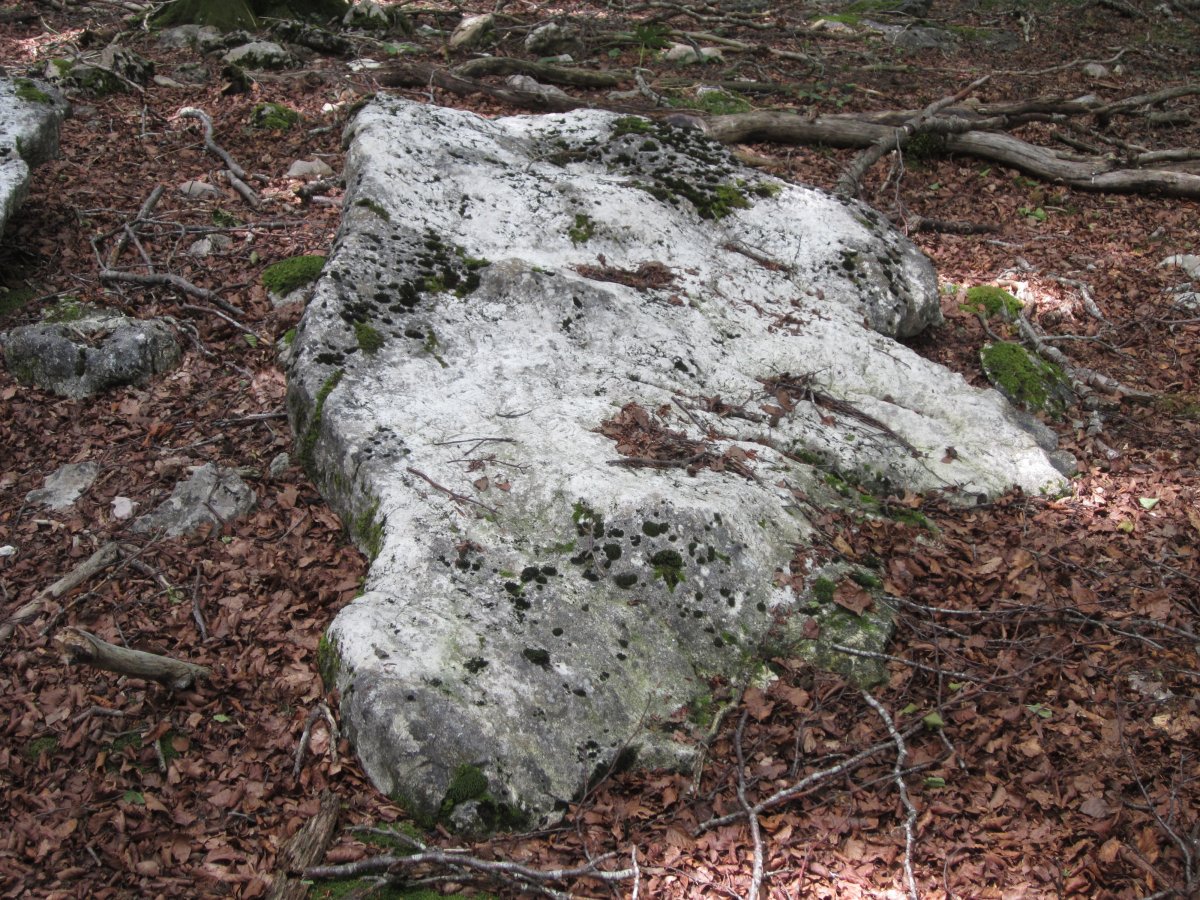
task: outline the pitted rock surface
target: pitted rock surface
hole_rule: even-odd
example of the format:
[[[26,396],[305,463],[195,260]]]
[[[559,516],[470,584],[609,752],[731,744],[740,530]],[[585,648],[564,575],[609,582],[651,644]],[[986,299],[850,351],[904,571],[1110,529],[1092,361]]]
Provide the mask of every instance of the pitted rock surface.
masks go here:
[[[364,593],[337,616],[320,651],[322,674],[340,689],[343,720],[373,783],[417,813],[495,825],[551,820],[593,775],[619,762],[678,763],[688,751],[664,723],[678,708],[705,702],[710,677],[739,679],[766,654],[802,651],[814,620],[833,631],[842,625],[814,595],[815,570],[801,593],[783,585],[795,547],[812,536],[811,510],[849,502],[838,493],[849,480],[874,490],[942,491],[964,503],[1008,490],[1059,490],[1065,481],[1002,397],[921,358],[893,340],[941,320],[933,270],[927,258],[869,209],[745,170],[701,133],[595,111],[490,120],[459,111],[383,98],[364,109],[349,127],[344,227],[298,330],[290,359],[288,404],[301,458],[373,562]],[[865,622],[862,646],[872,645],[887,621]]]
[[[181,359],[181,352],[170,327],[163,321],[134,319],[115,312],[81,304],[64,309],[69,315],[63,320],[19,327],[0,335],[7,367],[17,380],[68,398],[78,399],[120,386],[144,384],[151,376],[175,369]]]

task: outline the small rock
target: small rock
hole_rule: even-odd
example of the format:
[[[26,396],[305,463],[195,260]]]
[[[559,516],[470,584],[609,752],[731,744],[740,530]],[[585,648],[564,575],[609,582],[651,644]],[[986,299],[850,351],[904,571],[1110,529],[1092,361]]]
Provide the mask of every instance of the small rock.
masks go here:
[[[1092,62],[1083,66],[1082,72],[1090,78],[1097,79],[1108,78],[1111,74],[1108,68],[1101,64]]]
[[[385,31],[391,27],[392,22],[387,10],[386,10],[373,0],[364,0],[348,8],[341,24],[348,28]]]
[[[318,159],[312,160],[297,160],[292,164],[287,173],[287,178],[309,180],[330,176],[334,174],[333,169],[323,161]]]
[[[93,461],[64,465],[44,479],[44,487],[26,493],[26,501],[55,510],[69,508],[95,481],[99,473],[99,464]]]
[[[135,532],[142,533],[164,531],[167,536],[173,537],[194,531],[206,524],[211,524],[218,528],[250,511],[256,503],[255,494],[245,483],[235,470],[222,468],[209,463],[195,469],[188,481],[176,484],[171,496],[152,512],[135,520],[132,527]]]
[[[220,196],[220,192],[214,185],[204,182],[190,180],[181,184],[178,189],[180,193],[186,197],[193,199],[205,199],[216,198]]]
[[[286,452],[281,452],[274,457],[269,464],[268,469],[269,476],[273,479],[279,479],[285,474],[290,465],[290,455]]]
[[[185,24],[163,30],[158,37],[159,46],[170,49],[200,46],[202,40],[220,39],[220,31],[215,26],[207,25]]]
[[[111,502],[111,509],[113,517],[119,520],[124,520],[130,518],[140,504],[124,496],[117,496]]]
[[[197,258],[203,258],[209,256],[215,252],[219,252],[228,249],[233,243],[232,238],[224,234],[211,234],[203,237],[193,243],[188,249],[188,254]]]
[[[240,66],[247,69],[270,70],[286,69],[294,64],[294,58],[277,43],[264,41],[256,41],[233,48],[223,55],[224,63]]]
[[[20,383],[33,385],[63,397],[81,399],[118,386],[145,383],[151,376],[174,369],[181,361],[181,353],[170,326],[158,319],[138,320],[107,310],[73,302],[61,304],[54,311],[56,320],[12,329],[3,336],[5,360],[9,370]]]
[[[207,67],[200,63],[185,63],[177,67],[174,72],[176,78],[180,81],[186,84],[203,84],[208,82],[210,76]]]
[[[486,34],[492,30],[494,23],[494,16],[490,13],[481,15],[471,16],[463,18],[449,38],[448,45],[451,50],[473,47],[480,43]]]
[[[511,88],[549,98],[562,98],[569,99],[569,94],[554,86],[544,85],[529,76],[523,75],[514,75],[506,79],[506,84]]]
[[[1176,266],[1184,270],[1191,279],[1200,279],[1200,256],[1189,254],[1177,254],[1164,259],[1159,263],[1159,267],[1170,266]]]
[[[700,48],[698,54],[696,49],[686,44],[674,44],[664,55],[665,61],[681,64],[689,64],[708,61],[722,61],[723,57],[721,50],[717,48],[707,47]]]
[[[580,45],[578,34],[575,29],[552,22],[540,26],[529,33],[524,42],[526,51],[537,56],[549,56],[563,53],[570,50],[577,50]]]
[[[161,75],[155,75],[152,80],[155,85],[168,88],[185,88],[185,85],[169,77]]]

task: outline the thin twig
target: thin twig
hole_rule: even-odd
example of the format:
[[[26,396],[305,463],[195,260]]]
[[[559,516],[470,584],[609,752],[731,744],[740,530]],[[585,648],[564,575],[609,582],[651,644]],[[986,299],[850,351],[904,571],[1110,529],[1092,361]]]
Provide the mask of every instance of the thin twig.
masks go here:
[[[749,824],[753,846],[753,858],[751,884],[746,894],[746,900],[759,900],[763,881],[764,852],[760,821],[746,798],[745,760],[743,749],[743,739],[744,729],[749,713],[749,709],[745,709],[740,717],[735,734],[735,749],[737,760],[737,795],[739,804]]]
[[[896,757],[893,770],[894,778],[906,815],[904,823],[905,843],[904,869],[910,900],[918,900],[919,896],[913,871],[912,860],[912,853],[915,841],[915,825],[917,818],[917,811],[908,794],[906,783],[903,776],[904,766],[908,755],[906,746],[903,738],[896,728],[893,720],[881,703],[868,690],[862,690],[861,693],[865,701],[873,708],[883,721],[889,732],[896,747]]]

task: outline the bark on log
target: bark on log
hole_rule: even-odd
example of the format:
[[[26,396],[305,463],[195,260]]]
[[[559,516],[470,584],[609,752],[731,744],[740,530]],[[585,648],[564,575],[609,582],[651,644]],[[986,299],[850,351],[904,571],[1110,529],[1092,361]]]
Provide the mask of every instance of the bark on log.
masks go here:
[[[292,876],[318,864],[323,858],[333,838],[340,806],[337,795],[330,790],[322,793],[319,811],[284,845],[278,856],[276,873],[268,900],[306,900],[309,895],[309,885],[300,876]]]
[[[73,664],[84,664],[121,674],[158,682],[174,690],[185,690],[199,678],[210,674],[206,667],[164,656],[120,647],[109,643],[82,629],[71,627],[60,632],[58,638],[69,661]]]

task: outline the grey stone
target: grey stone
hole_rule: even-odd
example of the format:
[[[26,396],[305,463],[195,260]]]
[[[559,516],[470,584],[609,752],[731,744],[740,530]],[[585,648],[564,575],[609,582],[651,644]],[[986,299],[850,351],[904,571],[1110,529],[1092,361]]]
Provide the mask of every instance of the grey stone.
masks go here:
[[[232,238],[224,234],[217,233],[204,236],[191,244],[187,251],[190,256],[201,258],[209,256],[216,252],[227,250],[233,243]]]
[[[214,26],[208,25],[184,24],[161,31],[158,36],[158,44],[165,48],[199,47],[202,39],[212,40],[221,38],[221,32]]]
[[[85,491],[95,482],[100,470],[99,464],[93,461],[69,464],[63,466],[45,478],[43,487],[29,492],[26,496],[26,501],[55,510],[60,510],[72,506]]]
[[[855,504],[855,489],[939,491],[964,503],[1011,488],[1060,490],[1066,482],[998,393],[979,389],[893,340],[941,320],[936,280],[930,261],[871,209],[744,169],[703,133],[597,111],[496,119],[386,97],[369,104],[348,127],[345,212],[340,234],[299,327],[288,372],[288,408],[301,460],[373,562],[362,595],[339,613],[328,632],[321,673],[340,691],[343,722],[373,783],[414,811],[437,816],[458,798],[467,824],[551,820],[592,775],[633,754],[644,764],[683,764],[691,751],[658,725],[684,705],[706,703],[709,678],[741,679],[773,652],[806,654],[830,666],[842,665],[813,641],[812,629],[860,648],[880,648],[888,635],[887,598],[875,597],[876,618],[855,616],[823,598],[820,579],[846,580],[837,567],[789,574],[796,547],[813,540],[812,511]],[[456,783],[472,773],[484,784],[469,792]],[[879,673],[847,668],[867,682]]]
[[[193,180],[189,180],[179,185],[178,190],[184,196],[193,199],[206,199],[215,198],[220,196],[220,191],[213,184]]]
[[[1111,72],[1107,67],[1101,64],[1092,62],[1084,65],[1082,69],[1083,74],[1094,79],[1101,79],[1111,77]]]
[[[145,383],[151,376],[174,369],[181,359],[180,350],[170,328],[161,320],[137,320],[109,311],[83,305],[68,306],[69,320],[19,327],[0,336],[8,368],[17,380],[68,398],[79,399],[119,386]]]
[[[506,84],[515,89],[548,98],[569,98],[568,94],[555,86],[541,84],[532,77],[524,75],[512,75],[506,79]]]
[[[393,25],[392,20],[387,10],[372,0],[364,0],[351,6],[347,11],[343,19],[344,27],[368,30],[386,31]]]
[[[492,13],[464,17],[452,33],[448,41],[449,49],[465,49],[477,46],[493,29],[495,18]]]
[[[27,195],[32,168],[56,156],[58,147],[59,127],[69,108],[58,92],[48,84],[25,78],[0,77],[0,234],[11,216],[20,206]]]
[[[913,51],[950,49],[956,44],[957,38],[951,33],[942,29],[920,26],[902,27],[891,36],[892,41],[897,48]]]
[[[135,520],[131,527],[137,533],[152,533],[163,532],[166,536],[174,537],[193,532],[208,523],[218,529],[251,511],[256,503],[255,493],[245,483],[235,470],[222,468],[209,463],[196,468],[187,481],[177,483],[170,497],[150,513]]]
[[[279,479],[285,474],[291,463],[290,455],[286,452],[282,452],[273,457],[268,467],[268,474],[273,479]]]
[[[175,76],[179,81],[185,84],[204,84],[208,82],[210,76],[207,67],[201,63],[185,63],[180,65],[174,70]]]
[[[676,43],[663,54],[666,61],[678,64],[690,64],[699,62],[718,61],[723,59],[722,51],[718,48],[710,47],[702,47],[698,50],[687,44]]]
[[[1183,270],[1189,278],[1200,280],[1200,256],[1191,254],[1177,254],[1165,258],[1159,263],[1159,267],[1174,266]]]
[[[296,160],[290,167],[287,173],[288,178],[309,180],[333,175],[333,169],[320,159],[312,160]]]
[[[568,53],[577,52],[582,46],[576,29],[552,21],[537,27],[526,36],[524,43],[526,51],[536,56],[545,57]]]
[[[224,54],[223,59],[225,63],[253,70],[276,70],[288,68],[295,64],[295,58],[277,43],[264,41],[256,41],[235,47]]]

